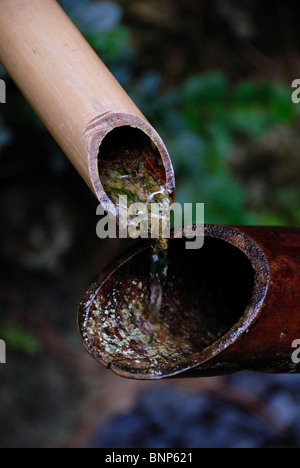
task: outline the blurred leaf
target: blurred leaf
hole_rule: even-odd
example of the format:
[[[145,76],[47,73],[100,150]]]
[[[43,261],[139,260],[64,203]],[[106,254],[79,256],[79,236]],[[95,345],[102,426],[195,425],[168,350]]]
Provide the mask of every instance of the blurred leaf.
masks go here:
[[[232,129],[233,135],[240,133],[245,134],[253,138],[258,138],[262,136],[271,125],[273,122],[271,113],[269,113],[267,109],[263,109],[260,105],[253,104],[252,106],[244,107],[240,106],[236,108],[234,108],[229,116],[230,122]]]
[[[199,75],[188,78],[184,84],[182,92],[183,98],[185,102],[194,106],[197,106],[202,104],[218,102],[222,101],[224,103],[226,96],[226,92],[228,81],[224,74],[221,72],[216,71],[214,72],[210,72],[203,75]]]
[[[128,46],[129,42],[130,34],[127,28],[123,27],[119,27],[108,31],[93,32],[89,31],[84,35],[93,48],[98,52],[101,57],[103,61],[114,60],[121,57],[122,53],[128,52],[131,49]]]
[[[3,327],[1,327],[1,337],[6,343],[8,349],[12,349],[33,356],[37,355],[41,350],[41,346],[39,342],[33,335],[30,331],[24,329],[16,325],[7,324]]]

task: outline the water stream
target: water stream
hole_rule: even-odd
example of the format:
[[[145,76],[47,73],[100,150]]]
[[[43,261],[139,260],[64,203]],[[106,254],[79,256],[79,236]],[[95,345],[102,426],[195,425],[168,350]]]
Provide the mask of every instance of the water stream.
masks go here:
[[[116,207],[119,214],[124,212],[128,214],[125,221],[129,233],[136,232],[140,229],[144,231],[142,237],[149,237],[150,247],[150,295],[147,320],[154,325],[158,323],[159,319],[164,287],[167,278],[168,262],[167,258],[169,241],[163,235],[163,229],[169,221],[170,194],[165,186],[165,171],[162,161],[150,139],[142,133],[137,134],[133,145],[131,140],[124,138],[102,144],[99,160],[99,173],[104,190]],[[123,229],[124,227],[124,218],[122,217]]]

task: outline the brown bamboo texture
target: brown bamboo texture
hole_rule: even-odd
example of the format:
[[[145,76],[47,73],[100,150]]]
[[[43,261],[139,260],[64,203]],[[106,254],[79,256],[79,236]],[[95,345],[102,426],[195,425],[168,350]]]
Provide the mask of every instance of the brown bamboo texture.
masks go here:
[[[158,150],[166,168],[167,182],[174,185],[172,166],[166,149],[160,137],[116,80],[59,5],[55,0],[0,0],[0,61],[72,163],[99,200],[106,202],[99,176],[97,163],[99,148],[104,137],[116,127],[127,126],[141,129],[153,142]]]
[[[251,301],[244,314],[231,330],[219,341],[203,352],[194,373],[199,376],[208,375],[224,374],[244,370],[251,370],[269,373],[300,373],[300,362],[293,362],[293,343],[300,340],[300,228],[284,227],[243,226],[239,227],[227,226],[206,226],[206,235],[212,237],[223,240],[240,249],[250,260],[255,273],[255,282]]]

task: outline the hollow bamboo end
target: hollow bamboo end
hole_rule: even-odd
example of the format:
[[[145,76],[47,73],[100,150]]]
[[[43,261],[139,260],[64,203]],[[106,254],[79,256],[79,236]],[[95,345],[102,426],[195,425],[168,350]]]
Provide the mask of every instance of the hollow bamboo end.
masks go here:
[[[107,193],[105,192],[99,171],[99,159],[101,156],[101,147],[105,139],[110,137],[111,141],[123,137],[116,131],[122,128],[124,136],[128,128],[130,144],[134,147],[136,145],[135,136],[135,132],[142,132],[146,138],[148,138],[157,156],[161,161],[164,168],[164,184],[170,196],[171,201],[174,201],[175,193],[175,178],[172,163],[166,147],[158,133],[154,129],[147,120],[136,115],[120,112],[108,112],[91,121],[85,130],[84,137],[88,139],[88,164],[89,174],[93,190],[100,203],[106,211],[116,217],[116,213]]]

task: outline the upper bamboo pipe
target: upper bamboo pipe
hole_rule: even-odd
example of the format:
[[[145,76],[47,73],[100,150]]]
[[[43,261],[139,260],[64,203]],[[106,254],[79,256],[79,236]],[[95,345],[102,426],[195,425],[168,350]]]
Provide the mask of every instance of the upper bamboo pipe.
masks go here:
[[[165,183],[171,192],[174,188],[174,174],[168,153],[160,137],[116,80],[59,5],[55,0],[0,0],[0,61],[21,91],[82,177],[108,211],[108,200],[101,183],[98,170],[98,160],[99,148],[104,137],[115,128],[122,126],[128,126],[142,130],[153,142],[164,164],[166,175]]]

